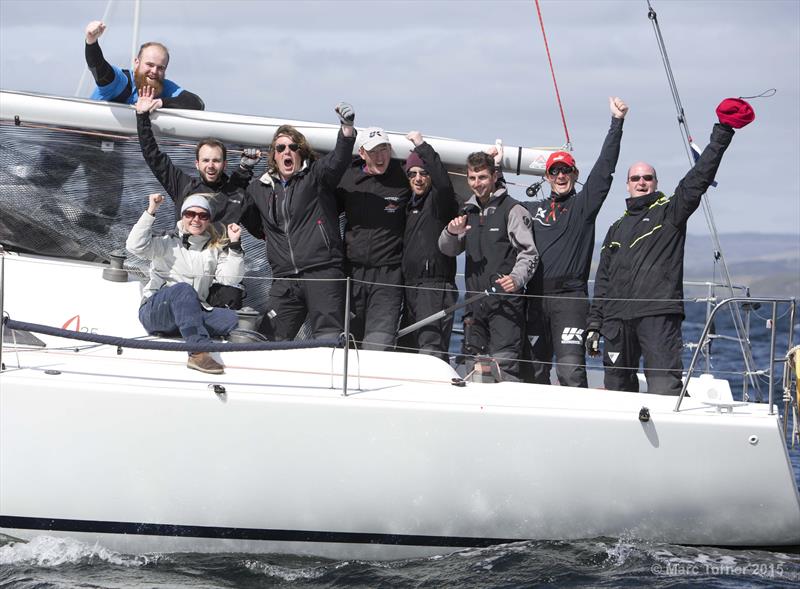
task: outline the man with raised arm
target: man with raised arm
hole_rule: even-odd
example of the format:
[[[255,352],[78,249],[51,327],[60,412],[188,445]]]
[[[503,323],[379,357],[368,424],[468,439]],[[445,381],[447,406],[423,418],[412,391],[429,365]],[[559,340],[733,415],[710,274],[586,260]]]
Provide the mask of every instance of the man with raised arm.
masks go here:
[[[200,191],[214,194],[212,203],[215,213],[212,222],[222,225],[240,222],[244,192],[252,177],[254,168],[261,156],[260,151],[252,148],[244,150],[238,168],[230,176],[225,172],[227,152],[226,146],[217,139],[209,137],[200,140],[195,149],[196,160],[195,165],[199,177],[191,176],[175,165],[167,154],[160,150],[152,129],[150,114],[159,107],[159,100],[155,98],[155,91],[150,87],[143,87],[135,105],[137,116],[137,129],[140,147],[145,160],[155,176],[175,203],[176,217],[178,217],[183,200],[188,196]],[[264,237],[260,233],[256,237]]]
[[[385,350],[394,348],[403,298],[402,255],[407,203],[410,196],[408,181],[400,163],[392,158],[392,148],[386,133],[382,128],[371,127],[359,132],[360,145],[358,153],[345,172],[336,191],[339,211],[346,214],[345,242],[348,271],[353,280],[351,306],[354,316],[350,329],[364,349]]]
[[[402,266],[406,289],[403,309],[403,325],[410,325],[456,303],[458,293],[455,283],[456,263],[454,258],[444,255],[438,248],[439,234],[457,214],[458,206],[453,186],[448,173],[435,150],[426,142],[419,131],[413,131],[406,136],[415,145],[404,166],[412,194],[407,207]],[[452,314],[410,333],[407,342],[402,340],[401,345],[417,349],[422,353],[435,355],[447,361],[453,322]]]
[[[145,85],[141,90],[135,105],[137,116],[137,131],[141,150],[144,158],[153,173],[174,203],[176,220],[180,218],[180,212],[184,201],[188,196],[200,192],[206,193],[214,212],[211,221],[218,234],[224,235],[227,225],[242,223],[244,192],[252,176],[254,167],[261,155],[259,150],[252,148],[244,150],[238,168],[230,176],[225,172],[227,151],[226,146],[217,139],[209,137],[199,141],[195,149],[196,160],[195,165],[199,177],[191,176],[175,165],[167,154],[160,150],[151,126],[150,113],[158,108],[161,101],[155,98],[155,89]],[[241,285],[215,284],[209,296],[209,301],[212,305],[241,309],[245,291]],[[260,230],[254,237],[264,238]]]
[[[683,298],[683,264],[687,220],[700,204],[702,196],[713,182],[723,156],[737,128],[743,127],[756,118],[750,105],[741,99],[726,99],[716,108],[720,123],[714,125],[710,141],[692,168],[679,183],[671,197],[659,192],[656,170],[649,163],[637,162],[628,169],[626,211],[609,229],[604,240],[595,282],[594,297],[587,325],[586,349],[590,355],[599,355],[599,337],[604,336],[605,389],[635,392],[639,390],[637,374],[640,358],[644,358],[644,370],[649,393],[678,395],[682,387],[682,345],[681,324],[684,317]]]
[[[587,387],[583,336],[589,309],[588,281],[595,238],[595,220],[610,190],[619,155],[624,119],[629,108],[619,97],[609,98],[611,124],[597,160],[580,190],[575,190],[579,172],[571,153],[560,151],[551,154],[546,163],[545,179],[551,187],[550,197],[524,204],[532,216],[534,238],[540,258],[539,266],[527,289],[529,295],[527,314],[527,336],[532,346],[534,383],[549,384],[552,361],[555,352],[557,377],[562,386]]]
[[[107,28],[103,21],[92,21],[87,26],[85,32],[85,57],[87,65],[96,83],[96,87],[90,98],[94,100],[103,100],[126,104],[135,104],[138,99],[138,91],[145,87],[153,88],[153,96],[159,107],[204,110],[204,104],[200,97],[184,89],[165,77],[169,61],[168,49],[162,43],[152,42],[144,43],[140,48],[134,63],[133,71],[108,64],[97,41]]]
[[[521,293],[532,276],[539,261],[531,229],[531,219],[526,209],[509,195],[504,186],[497,187],[498,174],[493,156],[484,152],[474,152],[467,158],[467,182],[474,195],[467,201],[465,208],[467,214],[457,216],[444,228],[439,237],[439,247],[444,254],[454,257],[466,250],[466,288],[469,293],[477,293],[497,286],[500,292],[471,303],[465,314],[465,342],[468,353],[474,356],[488,355],[498,363],[502,380],[518,380],[525,305],[523,296],[512,296]],[[468,324],[470,335],[466,335]]]
[[[340,235],[335,190],[351,159],[356,136],[354,125],[355,113],[352,106],[342,102],[335,107],[341,126],[334,149],[319,159],[303,134],[292,125],[282,125],[274,132],[267,163],[267,172],[248,186],[243,222],[249,231],[266,235],[267,255],[274,276],[265,313],[258,330],[268,338],[281,341],[293,339],[307,317],[314,338],[336,338],[343,332],[346,288],[344,269],[344,249]]]

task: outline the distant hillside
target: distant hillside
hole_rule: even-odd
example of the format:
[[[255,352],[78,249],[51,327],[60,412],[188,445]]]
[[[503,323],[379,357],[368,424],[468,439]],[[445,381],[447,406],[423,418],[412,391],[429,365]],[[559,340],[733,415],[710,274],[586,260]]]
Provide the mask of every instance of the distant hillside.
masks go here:
[[[750,287],[752,296],[791,296],[800,298],[800,231],[796,234],[774,234],[738,233],[724,234],[720,236],[720,243],[734,284]],[[687,236],[685,263],[685,280],[721,281],[721,267],[719,263],[715,265],[711,238],[707,235],[691,235]],[[601,243],[597,243],[595,253],[595,266],[598,257]]]

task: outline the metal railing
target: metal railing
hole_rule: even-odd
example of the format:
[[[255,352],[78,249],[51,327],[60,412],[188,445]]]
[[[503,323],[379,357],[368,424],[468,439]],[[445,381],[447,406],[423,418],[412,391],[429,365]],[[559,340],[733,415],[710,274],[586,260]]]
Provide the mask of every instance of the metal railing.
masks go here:
[[[796,307],[796,298],[768,298],[732,297],[721,301],[712,308],[708,315],[696,349],[693,354],[691,362],[685,377],[679,398],[674,409],[676,412],[680,410],[680,406],[686,394],[689,381],[693,373],[699,357],[703,349],[710,341],[709,331],[716,315],[719,310],[729,305],[738,304],[751,304],[755,303],[771,305],[770,354],[769,366],[767,370],[769,386],[768,400],[770,416],[774,414],[773,394],[774,382],[774,364],[787,361],[783,358],[775,358],[775,347],[777,335],[777,313],[778,305],[783,304],[790,305],[787,350],[793,346],[793,336]],[[758,373],[748,366],[746,376],[752,377]],[[745,389],[742,396],[746,396],[746,387],[747,379],[745,379]]]

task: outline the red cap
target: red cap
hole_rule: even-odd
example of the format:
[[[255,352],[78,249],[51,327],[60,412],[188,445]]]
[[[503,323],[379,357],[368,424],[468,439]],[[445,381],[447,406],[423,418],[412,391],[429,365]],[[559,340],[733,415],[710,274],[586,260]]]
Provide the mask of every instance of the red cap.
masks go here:
[[[552,166],[557,163],[562,163],[562,164],[574,167],[576,166],[575,161],[571,154],[567,152],[563,151],[558,151],[553,153],[548,157],[545,168],[546,171],[549,171]]]
[[[737,98],[725,98],[718,106],[716,110],[720,123],[726,124],[736,129],[744,127],[755,119],[755,115],[751,106],[744,100]]]

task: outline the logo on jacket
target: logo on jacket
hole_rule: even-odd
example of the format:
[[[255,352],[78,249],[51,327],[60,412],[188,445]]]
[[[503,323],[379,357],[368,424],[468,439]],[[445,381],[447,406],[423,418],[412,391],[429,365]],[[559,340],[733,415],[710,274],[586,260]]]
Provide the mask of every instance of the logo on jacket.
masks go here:
[[[389,213],[395,213],[402,208],[402,198],[394,196],[383,197],[385,201],[384,212]]]
[[[584,329],[580,328],[569,327],[565,327],[562,333],[561,340],[561,344],[572,345],[583,345],[583,337]]]
[[[550,226],[550,224],[544,221],[547,213],[546,209],[540,207],[537,210],[532,220],[539,223],[544,226]]]

